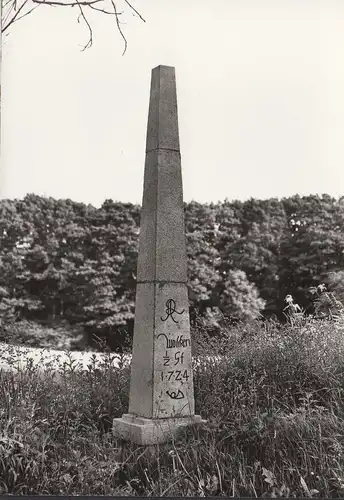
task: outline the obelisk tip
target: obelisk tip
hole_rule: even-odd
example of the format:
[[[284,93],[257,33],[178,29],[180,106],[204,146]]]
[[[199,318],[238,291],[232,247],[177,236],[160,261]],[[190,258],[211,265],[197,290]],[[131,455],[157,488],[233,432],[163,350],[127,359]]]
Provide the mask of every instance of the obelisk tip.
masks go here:
[[[150,99],[146,145],[146,151],[162,149],[180,151],[179,139],[177,109],[176,80],[174,67],[160,65],[152,70]]]
[[[153,71],[160,70],[160,69],[175,70],[175,67],[174,66],[162,65],[158,65],[157,67],[153,68],[152,72]]]

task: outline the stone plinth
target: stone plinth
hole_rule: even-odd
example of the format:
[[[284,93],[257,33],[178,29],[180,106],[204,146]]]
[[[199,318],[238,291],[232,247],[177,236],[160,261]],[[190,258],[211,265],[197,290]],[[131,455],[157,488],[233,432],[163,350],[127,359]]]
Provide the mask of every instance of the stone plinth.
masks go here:
[[[152,70],[151,91],[147,131],[146,154],[142,208],[141,212],[133,351],[131,370],[129,413],[114,421],[113,428],[114,434],[142,445],[161,443],[167,441],[178,433],[178,428],[203,422],[200,416],[195,415],[187,279],[187,263],[181,165],[179,145],[176,88],[174,67],[160,66]]]
[[[192,425],[199,424],[204,422],[201,417],[196,415],[190,417],[162,419],[149,419],[129,414],[124,414],[122,418],[114,419],[114,426],[115,434],[125,440],[130,441],[142,445],[146,445],[163,444],[173,439],[177,439],[181,429]]]

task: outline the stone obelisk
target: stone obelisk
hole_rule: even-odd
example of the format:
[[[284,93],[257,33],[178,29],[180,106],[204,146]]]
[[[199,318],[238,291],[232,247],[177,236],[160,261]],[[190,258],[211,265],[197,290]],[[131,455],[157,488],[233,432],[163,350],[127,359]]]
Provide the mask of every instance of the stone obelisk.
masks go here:
[[[174,436],[180,427],[204,422],[199,415],[195,415],[187,279],[187,263],[180,150],[178,126],[175,72],[173,67],[159,66],[152,70],[150,100],[147,132],[143,195],[140,228],[135,317],[130,389],[129,413],[113,421],[113,434],[141,445],[148,445],[166,442]]]

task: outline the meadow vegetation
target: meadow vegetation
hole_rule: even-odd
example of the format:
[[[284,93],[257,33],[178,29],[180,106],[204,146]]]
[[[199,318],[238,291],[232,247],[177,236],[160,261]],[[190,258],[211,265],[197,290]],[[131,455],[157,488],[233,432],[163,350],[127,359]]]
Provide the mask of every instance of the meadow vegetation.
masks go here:
[[[91,362],[87,372],[76,371],[73,360],[61,370],[59,377],[47,366],[43,377],[28,359],[27,368],[0,373],[0,494],[18,494],[148,496],[189,496],[344,497],[344,491],[344,405],[344,319],[343,314],[318,320],[295,312],[284,324],[271,320],[223,325],[216,335],[210,336],[200,317],[193,324],[194,377],[196,412],[208,420],[206,424],[183,431],[177,440],[166,445],[143,447],[117,440],[111,433],[112,420],[128,411],[130,366],[123,355],[119,367],[113,365],[114,355],[108,350],[103,363]]]

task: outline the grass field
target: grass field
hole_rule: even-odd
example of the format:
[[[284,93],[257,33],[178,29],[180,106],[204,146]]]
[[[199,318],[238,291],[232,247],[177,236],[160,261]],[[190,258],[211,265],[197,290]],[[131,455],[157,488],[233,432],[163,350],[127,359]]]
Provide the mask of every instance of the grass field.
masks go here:
[[[100,359],[90,359],[88,370],[76,370],[73,362],[65,365],[56,378],[55,369],[47,364],[29,362],[9,371],[1,370],[0,379],[0,494],[184,496],[344,497],[344,427],[343,423],[344,409],[344,322],[304,320],[296,325],[278,325],[274,323],[256,323],[250,326],[239,326],[223,332],[222,338],[209,340],[200,327],[193,332],[194,354],[222,355],[216,359],[195,358],[194,371],[196,412],[208,420],[207,424],[186,430],[176,442],[156,447],[141,447],[116,440],[111,433],[112,419],[127,412],[130,369],[128,358],[122,357],[114,363],[109,352]],[[2,357],[7,353],[7,363],[15,362],[16,350],[2,346]]]

